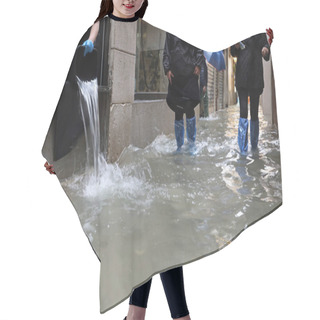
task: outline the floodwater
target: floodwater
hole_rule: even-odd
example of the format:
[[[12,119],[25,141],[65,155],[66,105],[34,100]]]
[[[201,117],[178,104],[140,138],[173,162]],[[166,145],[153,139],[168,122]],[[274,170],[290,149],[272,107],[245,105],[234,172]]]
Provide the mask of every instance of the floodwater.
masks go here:
[[[167,253],[168,246],[177,247],[174,263],[185,262],[221,249],[249,225],[271,212],[281,204],[281,180],[279,143],[277,130],[267,124],[260,112],[260,135],[258,152],[250,153],[250,141],[248,156],[241,156],[238,151],[237,132],[239,113],[239,106],[232,106],[217,112],[206,119],[197,120],[196,155],[189,154],[186,139],[183,153],[175,154],[176,144],[174,135],[160,135],[149,145],[142,149],[130,146],[125,149],[115,164],[108,164],[100,157],[98,173],[96,166],[82,175],[75,175],[60,182],[77,210],[83,228],[97,254],[101,258],[105,249],[132,258],[132,254],[152,260],[170,259]],[[128,248],[123,247],[123,243],[128,243]]]

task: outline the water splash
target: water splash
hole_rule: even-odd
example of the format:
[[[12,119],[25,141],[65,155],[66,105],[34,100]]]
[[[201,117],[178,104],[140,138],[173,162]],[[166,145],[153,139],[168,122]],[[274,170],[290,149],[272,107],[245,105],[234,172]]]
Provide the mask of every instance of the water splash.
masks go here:
[[[135,168],[131,165],[124,166],[120,169],[118,164],[108,164],[104,155],[101,151],[101,143],[98,94],[98,82],[96,78],[90,81],[83,81],[78,77],[76,77],[79,90],[80,100],[80,109],[84,128],[86,159],[85,169],[82,174],[74,175],[62,182],[63,186],[69,189],[71,193],[89,201],[90,211],[93,216],[97,215],[101,211],[95,206],[93,206],[94,201],[100,201],[102,205],[108,199],[121,196],[130,199],[134,198],[142,192],[142,186],[146,187],[145,178],[142,170],[139,176],[136,175]]]

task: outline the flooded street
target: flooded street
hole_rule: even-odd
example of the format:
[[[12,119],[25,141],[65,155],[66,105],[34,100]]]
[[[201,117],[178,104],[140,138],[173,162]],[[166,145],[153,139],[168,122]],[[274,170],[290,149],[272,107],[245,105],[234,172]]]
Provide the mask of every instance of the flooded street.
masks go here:
[[[261,54],[268,60],[266,51],[269,47],[265,34],[254,35],[246,43],[246,50],[238,51],[236,60],[230,48],[208,55],[209,61],[205,59],[203,51],[171,34],[146,23],[137,23],[137,29],[128,29],[126,24],[105,20],[102,32],[97,35],[97,51],[85,55],[80,41],[73,68],[68,77],[43,147],[43,156],[52,164],[62,186],[77,212],[83,229],[101,263],[100,280],[100,310],[105,312],[129,296],[133,289],[157,273],[200,259],[225,247],[250,225],[274,211],[282,202],[279,140],[276,128],[269,126],[262,112],[277,125],[276,106],[272,65],[263,66]],[[249,127],[246,117],[242,115],[239,127],[240,108],[237,103],[238,59],[255,48],[257,55],[259,77],[248,67],[243,68],[251,74],[250,79],[257,80],[248,92],[250,98],[238,95],[243,110],[248,102],[253,120]],[[252,136],[253,146],[259,139],[258,149],[252,152],[249,132],[249,150],[245,156],[239,153],[238,138],[238,126],[242,134],[239,140],[246,141],[248,127],[255,132]],[[116,29],[131,40],[124,45],[114,39]],[[209,111],[217,110],[206,118],[196,119],[201,113],[199,103],[204,115]],[[262,104],[259,115],[260,125],[257,120],[258,106],[260,94]],[[216,63],[218,55],[223,62],[219,67]],[[265,77],[261,72],[264,67]]]
[[[196,155],[189,155],[186,142],[182,153],[175,154],[176,144],[174,135],[159,135],[150,145],[143,149],[130,146],[124,150],[116,164],[101,163],[98,176],[89,173],[85,176],[73,176],[62,181],[62,185],[77,210],[84,230],[98,256],[103,259],[103,250],[112,251],[131,261],[136,258],[143,259],[152,256],[156,261],[169,260],[178,263],[187,262],[196,255],[200,257],[221,249],[249,225],[271,212],[281,204],[281,180],[279,142],[276,129],[269,126],[260,113],[260,136],[258,152],[251,153],[250,148],[247,156],[241,156],[238,151],[237,138],[239,107],[233,106],[217,112],[206,119],[200,119],[197,124]],[[167,257],[167,245],[177,248],[175,257]],[[124,241],[127,238],[127,247],[118,248]],[[188,251],[178,250],[187,247]],[[132,257],[133,249],[136,256]],[[117,241],[118,236],[122,241]]]

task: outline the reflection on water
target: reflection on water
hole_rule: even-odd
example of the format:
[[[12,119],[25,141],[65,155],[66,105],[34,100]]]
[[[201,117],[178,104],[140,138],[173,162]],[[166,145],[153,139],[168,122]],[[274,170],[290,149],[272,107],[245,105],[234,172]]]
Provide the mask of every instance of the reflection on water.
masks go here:
[[[137,255],[151,258],[153,250],[157,250],[157,259],[165,258],[167,245],[190,249],[190,256],[194,260],[194,251],[202,255],[217,250],[227,244],[246,227],[275,209],[281,202],[281,183],[279,141],[276,129],[269,127],[260,113],[260,130],[259,151],[246,157],[240,156],[237,143],[237,131],[239,112],[239,107],[234,106],[217,112],[208,118],[198,120],[197,135],[197,154],[192,156],[185,152],[175,155],[176,143],[174,135],[159,135],[150,145],[143,149],[130,146],[124,150],[116,164],[102,163],[98,174],[88,181],[87,176],[73,176],[62,181],[62,185],[75,206],[84,229],[98,255],[102,248],[116,248],[117,238],[126,239],[131,243]],[[181,260],[189,258],[186,252],[181,252]]]

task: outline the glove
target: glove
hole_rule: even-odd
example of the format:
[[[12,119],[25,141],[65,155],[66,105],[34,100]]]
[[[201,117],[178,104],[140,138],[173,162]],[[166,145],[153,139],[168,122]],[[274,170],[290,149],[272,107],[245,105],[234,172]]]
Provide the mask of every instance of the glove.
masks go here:
[[[86,40],[83,44],[83,46],[85,46],[84,56],[86,56],[87,53],[91,53],[93,51],[94,45],[92,41],[88,39],[89,40]]]

